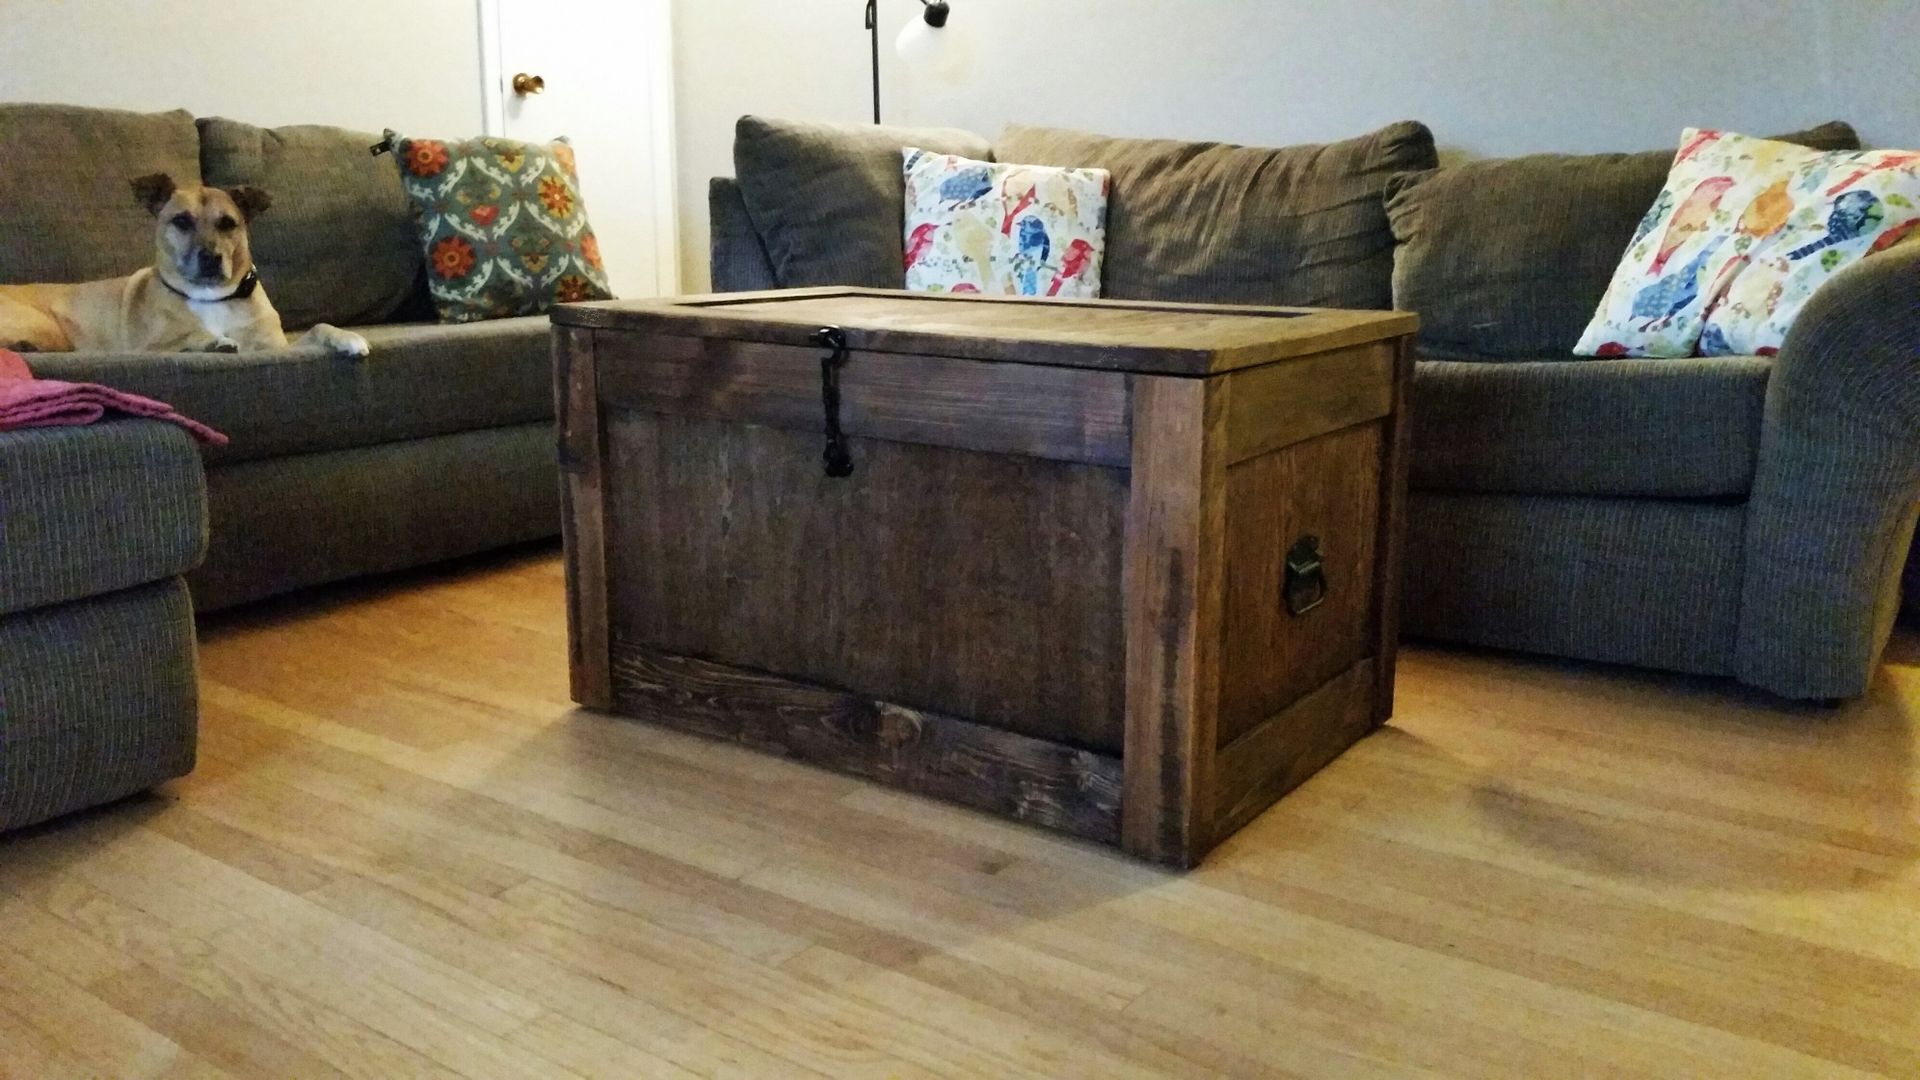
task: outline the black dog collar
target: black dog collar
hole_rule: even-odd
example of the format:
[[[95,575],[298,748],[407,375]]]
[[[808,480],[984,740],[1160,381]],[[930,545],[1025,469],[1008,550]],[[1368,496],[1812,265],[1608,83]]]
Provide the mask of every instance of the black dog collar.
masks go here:
[[[156,274],[155,278],[170,291],[192,302],[217,303],[249,298],[258,288],[259,280],[257,269],[250,268],[246,275],[242,278],[231,293],[224,297],[205,299],[195,297],[175,287],[163,277]]]

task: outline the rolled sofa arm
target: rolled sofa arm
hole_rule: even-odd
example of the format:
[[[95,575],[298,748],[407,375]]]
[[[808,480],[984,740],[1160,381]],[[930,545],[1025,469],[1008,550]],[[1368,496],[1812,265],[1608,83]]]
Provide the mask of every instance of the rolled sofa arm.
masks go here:
[[[1920,244],[1910,243],[1846,270],[1817,292],[1796,320],[1770,378],[1745,543],[1745,574],[1735,669],[1740,680],[1795,699],[1840,699],[1865,692],[1898,608],[1900,582],[1920,497]]]
[[[779,288],[774,267],[759,234],[752,223],[738,182],[734,178],[714,177],[709,184],[710,240],[710,264],[713,292],[761,291]]]

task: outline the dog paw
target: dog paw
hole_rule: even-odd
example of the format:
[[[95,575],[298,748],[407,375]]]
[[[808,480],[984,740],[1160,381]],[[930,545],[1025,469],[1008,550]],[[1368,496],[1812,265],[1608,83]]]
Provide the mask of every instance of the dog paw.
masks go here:
[[[201,347],[198,351],[209,353],[232,354],[240,352],[239,345],[235,341],[225,338],[217,338]]]
[[[340,331],[326,343],[328,348],[337,355],[350,358],[366,358],[370,353],[370,345],[364,337],[355,333]]]

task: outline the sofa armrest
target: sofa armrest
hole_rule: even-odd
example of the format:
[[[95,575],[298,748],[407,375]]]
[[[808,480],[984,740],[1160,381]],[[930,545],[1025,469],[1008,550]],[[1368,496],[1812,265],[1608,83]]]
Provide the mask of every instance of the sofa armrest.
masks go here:
[[[1795,698],[1835,699],[1865,692],[1898,608],[1898,588],[1920,497],[1920,247],[1909,244],[1845,270],[1819,291],[1802,311],[1781,352],[1770,380],[1745,545],[1746,566],[1736,664],[1740,680]]]
[[[717,177],[710,179],[709,196],[712,288],[714,292],[737,292],[771,290],[779,287],[773,265],[758,231],[753,226],[738,182],[734,178]]]
[[[81,599],[181,575],[201,564],[207,545],[206,496],[202,464],[194,442],[182,428],[157,420],[122,419],[85,426],[34,427],[0,432],[0,616]]]

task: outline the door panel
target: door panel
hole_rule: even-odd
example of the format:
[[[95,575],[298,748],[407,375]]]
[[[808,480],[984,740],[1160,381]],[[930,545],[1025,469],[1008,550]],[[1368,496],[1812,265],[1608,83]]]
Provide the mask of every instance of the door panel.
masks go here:
[[[660,37],[669,27],[664,0],[576,0],[560,8],[533,0],[489,0],[497,20],[495,71],[482,75],[497,86],[501,135],[535,143],[566,135],[576,150],[583,199],[600,245],[614,293],[622,298],[664,295],[676,290],[672,240],[670,164],[657,148],[670,145],[671,131],[658,130],[670,116],[664,60],[671,53]],[[539,93],[517,93],[511,83],[521,72],[545,81]]]

